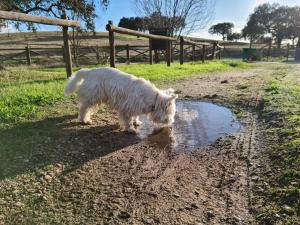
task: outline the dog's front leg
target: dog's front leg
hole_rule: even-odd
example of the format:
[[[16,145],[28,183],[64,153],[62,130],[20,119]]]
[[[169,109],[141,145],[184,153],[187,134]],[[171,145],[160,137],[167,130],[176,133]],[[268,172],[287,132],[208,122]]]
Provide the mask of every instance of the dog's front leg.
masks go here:
[[[133,126],[133,117],[123,113],[119,113],[119,117],[121,126],[123,127],[124,131],[126,131],[130,133],[136,133],[136,131]]]

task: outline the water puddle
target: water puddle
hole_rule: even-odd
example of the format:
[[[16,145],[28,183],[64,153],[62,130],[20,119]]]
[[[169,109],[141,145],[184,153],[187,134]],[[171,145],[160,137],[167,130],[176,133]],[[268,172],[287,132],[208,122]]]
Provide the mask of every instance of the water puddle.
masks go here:
[[[191,151],[197,148],[206,146],[212,144],[218,139],[227,135],[231,135],[236,133],[241,129],[241,125],[237,120],[235,116],[230,109],[210,103],[194,101],[177,101],[177,110],[174,123],[172,128],[164,128],[156,129],[150,121],[146,117],[142,117],[141,120],[143,124],[139,130],[138,136],[143,139],[147,138],[149,141],[153,141],[164,147],[170,147],[176,150],[182,150]]]

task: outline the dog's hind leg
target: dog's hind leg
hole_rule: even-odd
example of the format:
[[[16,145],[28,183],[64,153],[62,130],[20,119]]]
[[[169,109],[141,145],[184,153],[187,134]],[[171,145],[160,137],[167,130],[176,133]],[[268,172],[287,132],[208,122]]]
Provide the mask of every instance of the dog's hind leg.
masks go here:
[[[82,102],[84,103],[80,104],[79,113],[79,118],[80,122],[84,123],[85,124],[92,124],[91,117],[90,119],[94,106],[94,105],[89,102]]]

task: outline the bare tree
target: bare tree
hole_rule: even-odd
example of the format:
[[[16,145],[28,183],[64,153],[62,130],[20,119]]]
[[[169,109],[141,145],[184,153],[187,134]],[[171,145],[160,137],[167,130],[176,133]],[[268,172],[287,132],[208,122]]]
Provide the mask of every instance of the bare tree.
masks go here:
[[[179,35],[182,33],[188,33],[204,28],[207,23],[211,18],[213,6],[212,1],[208,0],[134,0],[136,7],[136,11],[139,16],[145,18],[151,18],[145,21],[148,23],[146,27],[159,28],[168,28],[171,35]]]

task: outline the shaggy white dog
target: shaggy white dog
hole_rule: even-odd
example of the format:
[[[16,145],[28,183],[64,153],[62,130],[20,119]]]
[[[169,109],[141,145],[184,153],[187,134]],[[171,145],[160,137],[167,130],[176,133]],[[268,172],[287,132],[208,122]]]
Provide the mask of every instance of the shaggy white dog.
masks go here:
[[[65,95],[69,95],[76,91],[79,103],[79,120],[84,123],[91,124],[91,115],[96,106],[102,103],[106,103],[112,108],[118,111],[121,125],[125,131],[136,132],[135,127],[141,125],[139,119],[139,115],[146,114],[154,123],[159,124],[170,125],[174,122],[175,110],[176,112],[175,99],[178,97],[174,93],[173,89],[164,90],[164,91],[158,89],[152,84],[144,79],[136,77],[113,68],[99,68],[95,69],[82,69],[71,76],[65,88]]]

